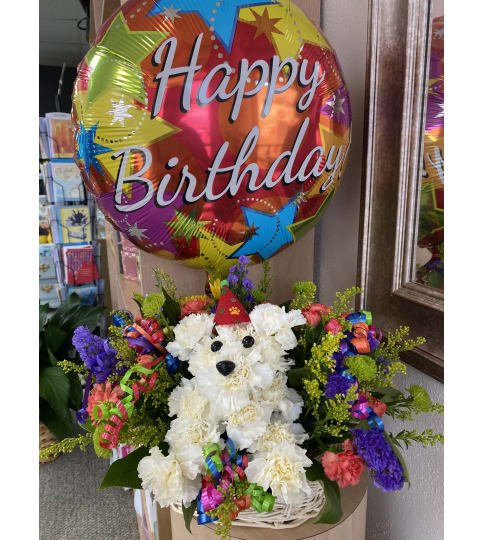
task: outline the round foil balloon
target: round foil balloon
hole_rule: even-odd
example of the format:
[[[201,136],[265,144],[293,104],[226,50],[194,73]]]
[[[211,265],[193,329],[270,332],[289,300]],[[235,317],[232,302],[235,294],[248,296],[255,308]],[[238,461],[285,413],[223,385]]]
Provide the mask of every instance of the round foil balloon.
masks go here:
[[[430,253],[430,260],[417,269],[417,281],[438,288],[443,288],[444,248],[444,104],[444,16],[433,19],[432,28],[432,38],[425,127],[423,165],[420,200],[420,208],[418,238],[418,247],[428,249]]]
[[[86,183],[108,220],[140,248],[194,267],[225,271],[243,254],[255,261],[267,259],[297,240],[314,225],[338,187],[350,148],[351,114],[348,94],[335,53],[322,34],[291,0],[131,0],[124,4],[101,28],[93,47],[80,64],[73,97],[73,116],[76,132],[76,159]]]

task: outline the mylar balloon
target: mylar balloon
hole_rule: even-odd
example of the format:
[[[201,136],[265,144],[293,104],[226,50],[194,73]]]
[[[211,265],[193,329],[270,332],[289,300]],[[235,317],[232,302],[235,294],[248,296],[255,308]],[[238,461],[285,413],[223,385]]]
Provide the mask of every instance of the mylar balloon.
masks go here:
[[[142,249],[198,267],[225,270],[242,254],[258,260],[269,258],[298,239],[315,224],[340,183],[350,145],[351,119],[349,97],[336,56],[321,32],[291,0],[129,0],[102,26],[94,45],[80,65],[73,95],[73,115],[76,131],[76,161],[82,171],[85,182],[109,220]]]
[[[444,232],[444,86],[444,16],[433,19],[426,117],[424,139],[423,165],[420,200],[420,208],[418,238],[418,246],[429,250],[431,254],[430,260],[425,264],[417,269],[417,281],[438,288],[443,288]]]

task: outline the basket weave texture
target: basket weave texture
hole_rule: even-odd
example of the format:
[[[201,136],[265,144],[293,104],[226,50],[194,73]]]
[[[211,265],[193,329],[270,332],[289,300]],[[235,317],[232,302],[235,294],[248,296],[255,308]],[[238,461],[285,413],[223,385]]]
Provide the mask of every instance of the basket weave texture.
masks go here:
[[[40,422],[39,425],[39,450],[43,450],[47,448],[51,445],[57,442],[56,438],[44,423]],[[58,455],[57,456],[41,459],[39,457],[39,463],[42,464],[48,463],[56,459]]]
[[[287,505],[281,502],[276,502],[271,512],[258,513],[257,511],[251,508],[240,512],[238,516],[233,522],[233,526],[252,527],[275,529],[285,529],[298,527],[307,521],[316,518],[319,514],[325,502],[325,497],[323,488],[320,482],[309,482],[312,492],[310,496],[306,496],[300,503]],[[175,511],[182,514],[182,505],[180,502],[170,506]],[[197,519],[197,511],[193,516]]]

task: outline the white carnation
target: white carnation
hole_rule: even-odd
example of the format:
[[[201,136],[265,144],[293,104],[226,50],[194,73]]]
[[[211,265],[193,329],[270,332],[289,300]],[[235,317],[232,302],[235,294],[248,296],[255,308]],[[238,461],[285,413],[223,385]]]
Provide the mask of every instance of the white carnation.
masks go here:
[[[251,402],[240,410],[230,414],[226,423],[226,430],[228,437],[232,439],[236,447],[240,449],[244,449],[251,445],[259,437],[264,433],[268,425],[272,411],[272,407],[266,404]]]
[[[169,343],[166,347],[169,353],[183,361],[189,360],[190,355],[196,344],[204,338],[211,335],[214,323],[214,314],[192,314],[183,318],[174,329],[175,341]]]
[[[227,418],[229,414],[238,411],[250,402],[253,394],[271,385],[273,378],[273,371],[269,365],[262,362],[260,356],[253,350],[247,357],[234,347],[223,347],[225,354],[220,354],[217,358],[221,361],[229,360],[235,364],[234,370],[227,376],[222,376],[214,366],[203,369],[197,374],[198,387],[201,393],[207,397],[210,401],[212,413],[219,419]]]
[[[281,412],[284,418],[291,422],[295,421],[301,414],[303,405],[303,400],[295,390],[287,387],[287,376],[283,373],[276,373],[272,383],[269,387],[263,390],[260,395],[261,399],[272,404],[274,409]]]
[[[311,461],[306,455],[306,451],[294,444],[285,442],[275,446],[269,452],[258,452],[254,455],[254,459],[249,464],[246,470],[248,480],[258,484],[265,490],[271,488],[273,495],[287,504],[293,504],[301,502],[304,494],[311,495],[311,489],[306,478],[305,468],[311,465]]]
[[[171,454],[164,456],[158,447],[150,448],[150,455],[140,460],[137,470],[142,482],[142,488],[150,490],[161,507],[166,507],[180,500],[187,506],[197,495],[200,487],[199,466],[198,449],[194,447],[186,448],[178,454]]]
[[[209,400],[199,392],[196,381],[195,379],[189,380],[183,378],[178,386],[170,394],[168,402],[170,416],[176,415],[180,417],[198,419],[206,416],[209,411]]]
[[[284,308],[271,304],[260,304],[254,308],[250,314],[251,321],[257,333],[262,335],[273,336],[282,347],[284,351],[292,349],[297,346],[297,339],[291,329],[296,326],[306,324],[306,320],[302,315],[300,310],[293,310],[287,313]]]
[[[265,432],[247,449],[251,453],[255,453],[256,451],[267,452],[271,450],[278,445],[285,442],[291,444],[302,444],[308,437],[308,435],[303,428],[301,424],[295,423],[287,423],[276,419],[276,415],[272,415],[275,417],[271,419],[271,423],[267,425]]]
[[[169,444],[171,451],[177,454],[179,450],[187,446],[194,445],[198,446],[200,450],[200,458],[199,465],[201,466],[204,462],[202,455],[202,448],[209,443],[220,443],[220,433],[218,424],[213,422],[208,417],[203,419],[181,418],[177,418],[171,422],[170,428],[165,437],[165,439]]]

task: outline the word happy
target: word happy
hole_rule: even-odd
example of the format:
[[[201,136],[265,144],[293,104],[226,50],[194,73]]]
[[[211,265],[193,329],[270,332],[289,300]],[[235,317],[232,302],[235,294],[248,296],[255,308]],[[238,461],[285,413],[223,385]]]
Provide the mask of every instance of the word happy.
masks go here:
[[[331,173],[319,191],[325,191],[340,173],[349,148],[332,146],[325,158],[323,146],[315,146],[305,158],[299,170],[293,173],[293,166],[308,128],[309,118],[305,118],[299,129],[292,148],[276,158],[263,178],[259,179],[259,166],[255,163],[247,163],[258,141],[260,128],[255,125],[246,136],[233,165],[223,166],[223,160],[229,148],[229,142],[225,142],[219,149],[207,171],[208,175],[203,189],[197,194],[198,179],[189,171],[188,165],[183,166],[175,193],[166,200],[165,193],[172,176],[168,172],[160,181],[154,196],[154,183],[144,176],[150,169],[152,162],[152,153],[144,146],[135,146],[124,148],[111,157],[115,160],[122,156],[117,176],[114,203],[119,212],[130,212],[142,208],[155,196],[155,204],[160,207],[169,206],[180,194],[187,205],[203,198],[208,202],[217,200],[226,195],[235,197],[244,179],[249,177],[246,190],[252,194],[262,188],[271,189],[279,183],[289,184],[295,181],[302,183],[311,178],[316,179],[326,171]],[[209,71],[199,86],[196,96],[196,103],[200,106],[206,106],[214,101],[225,102],[233,99],[228,121],[234,123],[238,117],[243,100],[255,96],[266,86],[266,96],[260,113],[264,119],[270,112],[275,96],[286,92],[296,80],[301,87],[307,89],[297,102],[296,109],[300,113],[306,110],[312,102],[317,89],[324,80],[325,71],[319,77],[320,65],[316,60],[312,72],[308,74],[308,60],[304,60],[300,63],[290,56],[281,62],[279,56],[273,56],[270,63],[260,59],[250,64],[244,57],[239,63],[237,80],[231,91],[227,89],[234,71],[227,63],[219,64]],[[163,42],[153,55],[152,64],[161,66],[161,71],[153,78],[158,84],[150,117],[155,118],[161,110],[168,82],[171,77],[184,77],[180,104],[181,112],[186,113],[190,112],[194,76],[203,67],[197,64],[203,33],[194,42],[190,57],[189,65],[173,68],[173,64],[178,40],[172,37]],[[129,183],[138,183],[146,189],[142,200],[129,204],[122,204],[123,186]],[[131,154],[140,154],[144,164],[138,172],[126,177],[126,170]],[[214,193],[214,184],[219,187],[219,181],[215,182],[217,176],[228,174],[229,178],[225,187],[219,193]],[[166,166],[167,171],[179,164],[178,157],[171,157]],[[255,71],[259,72],[254,87],[248,90],[247,86]],[[275,173],[285,159],[284,169],[274,178]],[[289,71],[286,81],[281,75]],[[215,79],[221,79],[213,90]],[[311,168],[309,164],[315,159],[315,163]]]

